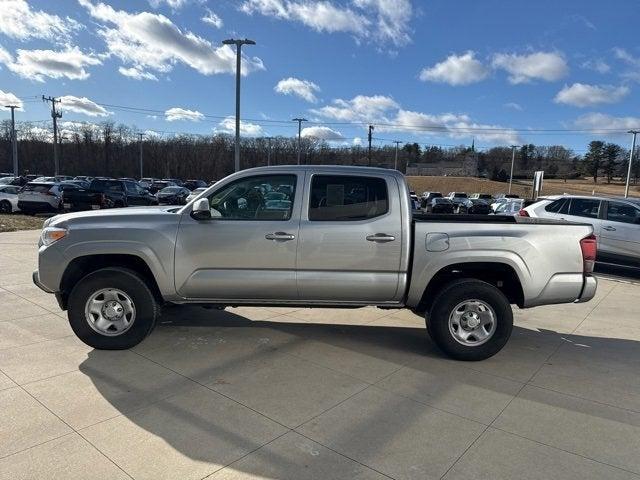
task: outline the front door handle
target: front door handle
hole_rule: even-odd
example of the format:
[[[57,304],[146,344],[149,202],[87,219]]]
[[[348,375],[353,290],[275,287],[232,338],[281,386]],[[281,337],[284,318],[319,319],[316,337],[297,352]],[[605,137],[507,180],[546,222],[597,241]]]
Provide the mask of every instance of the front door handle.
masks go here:
[[[395,236],[390,235],[383,233],[375,233],[377,234],[367,236],[365,240],[378,243],[383,243],[390,242],[395,240]]]
[[[295,235],[286,233],[287,232],[273,232],[275,233],[270,233],[265,235],[265,239],[270,240],[283,241],[287,241],[295,239]]]
[[[603,229],[607,231],[616,231],[616,228],[611,226],[604,226]]]

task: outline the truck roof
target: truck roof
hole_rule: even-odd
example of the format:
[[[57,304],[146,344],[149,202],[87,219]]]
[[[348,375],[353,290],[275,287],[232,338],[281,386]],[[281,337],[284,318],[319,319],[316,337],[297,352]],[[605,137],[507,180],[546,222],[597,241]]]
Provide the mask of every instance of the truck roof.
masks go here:
[[[385,168],[362,166],[328,165],[279,165],[275,166],[268,166],[258,167],[242,170],[236,173],[245,172],[253,172],[257,173],[276,172],[283,170],[289,171],[293,170],[306,171],[311,170],[315,172],[336,172],[338,171],[342,174],[364,175],[369,174],[382,174],[391,175],[404,178],[403,174],[397,170]]]

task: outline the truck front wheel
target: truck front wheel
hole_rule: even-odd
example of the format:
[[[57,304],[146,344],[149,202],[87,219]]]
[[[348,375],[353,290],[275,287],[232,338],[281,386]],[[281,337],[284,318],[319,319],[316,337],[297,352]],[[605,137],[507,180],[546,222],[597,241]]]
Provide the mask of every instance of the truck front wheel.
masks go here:
[[[135,272],[124,268],[104,268],[91,273],[79,280],[70,293],[68,305],[68,316],[71,327],[80,340],[93,348],[111,350],[131,348],[139,343],[152,331],[159,313],[159,307],[153,294],[142,277]]]
[[[459,360],[472,361],[484,360],[498,353],[504,346],[510,337],[513,326],[513,314],[509,301],[499,289],[488,283],[473,279],[460,279],[448,284],[438,293],[426,318],[428,333],[439,348],[451,357]]]

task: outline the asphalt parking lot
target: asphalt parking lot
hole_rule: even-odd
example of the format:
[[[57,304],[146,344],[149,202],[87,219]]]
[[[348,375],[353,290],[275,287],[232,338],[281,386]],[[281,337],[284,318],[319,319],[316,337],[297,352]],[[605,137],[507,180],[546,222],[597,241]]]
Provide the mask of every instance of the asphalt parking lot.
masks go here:
[[[608,277],[601,279],[596,299],[586,304],[541,307],[516,313],[517,324],[511,341],[499,355],[480,363],[462,363],[444,359],[426,337],[423,320],[407,311],[267,308],[231,308],[221,311],[190,307],[168,307],[154,333],[133,351],[95,351],[75,339],[53,296],[40,292],[29,280],[35,266],[37,231],[0,233],[0,479],[229,479],[250,478],[273,479],[640,479],[640,284]]]

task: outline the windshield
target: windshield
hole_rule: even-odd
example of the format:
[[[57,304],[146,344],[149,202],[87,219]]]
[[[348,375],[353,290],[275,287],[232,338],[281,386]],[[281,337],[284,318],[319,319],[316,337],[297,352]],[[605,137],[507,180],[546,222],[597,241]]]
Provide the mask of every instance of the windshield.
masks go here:
[[[159,193],[178,193],[182,191],[182,187],[170,186],[162,189]]]

